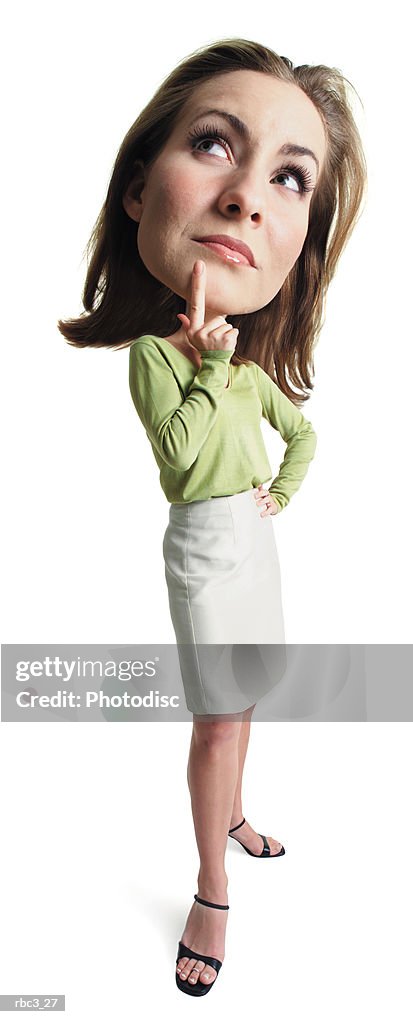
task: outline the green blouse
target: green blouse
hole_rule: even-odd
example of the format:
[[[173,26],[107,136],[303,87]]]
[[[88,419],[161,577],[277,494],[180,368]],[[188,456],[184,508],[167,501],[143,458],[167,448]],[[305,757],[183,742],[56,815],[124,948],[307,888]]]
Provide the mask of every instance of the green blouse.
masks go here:
[[[170,342],[155,335],[143,335],[131,344],[129,362],[129,383],[132,399],[151,445],[160,473],[160,483],[169,503],[184,503],[242,492],[270,480],[271,472],[260,424],[263,416],[280,434],[286,444],[283,462],[267,490],[283,510],[304,479],[316,449],[316,434],[311,424],[257,363],[230,365],[231,350],[209,350],[201,352],[200,369]]]

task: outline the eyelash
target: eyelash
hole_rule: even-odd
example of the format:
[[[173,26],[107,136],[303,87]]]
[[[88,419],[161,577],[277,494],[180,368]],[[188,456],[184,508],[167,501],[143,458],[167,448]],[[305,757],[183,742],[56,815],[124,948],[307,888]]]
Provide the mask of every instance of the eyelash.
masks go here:
[[[230,140],[224,131],[215,126],[205,125],[201,127],[196,127],[188,134],[188,139],[192,144],[192,150],[195,146],[202,141],[217,141],[224,144],[225,148],[230,147]],[[312,192],[315,188],[310,184],[312,180],[310,172],[303,166],[292,163],[288,166],[282,168],[275,173],[280,174],[291,173],[298,181],[300,188],[300,193]]]

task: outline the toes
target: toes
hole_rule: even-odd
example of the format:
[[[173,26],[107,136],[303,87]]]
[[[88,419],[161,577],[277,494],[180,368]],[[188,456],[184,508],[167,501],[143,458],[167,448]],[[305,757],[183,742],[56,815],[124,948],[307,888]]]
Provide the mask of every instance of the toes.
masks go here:
[[[188,980],[192,985],[197,983],[203,968],[205,968],[205,962],[198,960],[193,967],[197,970],[192,970],[188,978]]]
[[[191,973],[197,962],[195,958],[189,960],[185,965],[179,976],[183,981],[187,981],[187,979]]]
[[[204,983],[209,984],[213,981],[217,974],[216,970],[202,961],[183,957],[178,962],[176,966],[176,970],[182,980],[187,980],[192,984],[196,984],[199,978]],[[194,968],[198,969],[195,972]]]
[[[182,957],[178,962],[176,966],[176,969],[178,973],[179,971],[181,977],[185,977],[183,973],[186,968],[189,961],[189,957]],[[195,961],[190,962],[193,964]]]
[[[180,977],[182,980],[186,980],[191,971],[196,963],[196,958],[191,958],[193,959],[188,959],[181,972]]]
[[[205,964],[205,962],[198,960],[195,966],[197,970],[189,975],[188,981],[192,984],[196,984],[199,979],[202,983],[211,984],[217,974],[216,970],[210,966]]]
[[[211,966],[207,965],[200,975],[200,980],[204,983],[210,984],[217,977],[217,973],[215,969]]]

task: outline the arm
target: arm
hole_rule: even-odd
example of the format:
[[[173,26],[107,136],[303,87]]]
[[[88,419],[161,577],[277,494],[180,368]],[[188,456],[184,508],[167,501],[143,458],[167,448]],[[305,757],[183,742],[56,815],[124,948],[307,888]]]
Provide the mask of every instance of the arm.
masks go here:
[[[281,435],[287,446],[284,457],[277,476],[272,481],[268,489],[270,494],[282,509],[287,505],[293,494],[297,491],[307,472],[309,463],[314,456],[317,440],[316,434],[311,424],[285,395],[278,386],[260,366],[256,364],[258,388],[264,417]]]
[[[228,377],[228,364],[232,355],[231,350],[202,350],[201,355],[202,363],[191,385],[187,398],[182,402],[182,396],[172,370],[156,347],[143,340],[130,347],[129,376],[130,390],[135,407],[151,442],[166,463],[177,471],[185,471],[193,464],[216,419]]]

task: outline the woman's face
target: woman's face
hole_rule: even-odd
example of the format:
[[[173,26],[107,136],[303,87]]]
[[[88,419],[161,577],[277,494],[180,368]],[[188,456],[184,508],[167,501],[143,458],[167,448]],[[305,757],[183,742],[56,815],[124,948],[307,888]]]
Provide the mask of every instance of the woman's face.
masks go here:
[[[241,70],[216,76],[195,88],[161,153],[149,169],[144,169],[140,195],[130,187],[123,200],[126,212],[139,223],[137,241],[140,256],[148,271],[176,294],[186,299],[188,315],[193,265],[196,259],[202,259],[207,266],[205,323],[211,316],[245,314],[261,309],[277,294],[301,252],[307,233],[312,191],[301,191],[300,171],[293,168],[294,164],[301,168],[306,186],[313,189],[322,170],[327,144],[322,120],[313,103],[299,87],[260,72]],[[248,262],[235,262],[224,249],[215,250],[195,240],[209,235],[226,235],[246,243],[253,255],[255,267]],[[280,152],[287,144],[310,149],[314,155]],[[246,126],[240,131],[221,113],[205,113],[213,109],[232,115]],[[220,140],[211,137],[211,128],[217,129]],[[191,138],[194,128],[198,134]]]

